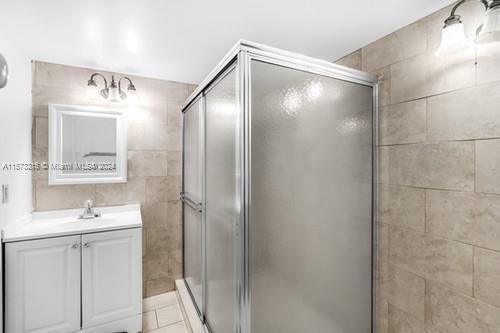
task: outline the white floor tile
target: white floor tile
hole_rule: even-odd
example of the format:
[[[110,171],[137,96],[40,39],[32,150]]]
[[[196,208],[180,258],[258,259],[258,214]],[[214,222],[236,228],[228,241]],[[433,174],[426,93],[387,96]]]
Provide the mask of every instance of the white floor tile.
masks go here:
[[[143,312],[147,312],[153,310],[163,307],[171,305],[177,304],[177,299],[175,291],[163,294],[159,295],[150,297],[143,300]]]
[[[151,311],[149,312],[143,313],[143,331],[146,332],[150,331],[154,329],[158,328],[156,313],[155,311]]]
[[[178,322],[178,323],[171,325],[152,331],[150,332],[153,333],[187,333],[187,329],[184,323],[185,322]]]
[[[172,305],[170,306],[158,309],[155,311],[157,312],[158,326],[161,327],[173,324],[178,322],[183,321],[183,318],[179,305]]]

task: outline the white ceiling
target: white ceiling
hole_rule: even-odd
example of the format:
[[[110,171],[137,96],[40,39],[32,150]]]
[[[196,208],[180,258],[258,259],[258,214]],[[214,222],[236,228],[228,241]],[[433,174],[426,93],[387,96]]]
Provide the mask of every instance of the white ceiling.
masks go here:
[[[332,61],[453,2],[448,0],[231,0],[0,0],[0,28],[6,32],[35,60],[100,69],[163,79],[195,83],[199,83],[238,39],[245,39]]]

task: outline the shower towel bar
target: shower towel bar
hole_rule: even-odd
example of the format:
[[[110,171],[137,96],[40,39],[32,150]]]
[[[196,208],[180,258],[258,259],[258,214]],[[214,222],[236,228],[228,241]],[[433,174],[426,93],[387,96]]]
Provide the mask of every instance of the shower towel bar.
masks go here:
[[[181,201],[185,203],[189,206],[195,210],[199,213],[202,213],[203,211],[203,207],[202,203],[196,203],[189,195],[185,193],[181,193],[180,195]]]

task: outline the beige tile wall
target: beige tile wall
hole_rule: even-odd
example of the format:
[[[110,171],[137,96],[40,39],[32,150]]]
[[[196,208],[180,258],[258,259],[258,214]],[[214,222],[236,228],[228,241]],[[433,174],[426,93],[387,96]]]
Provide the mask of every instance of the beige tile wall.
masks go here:
[[[380,76],[378,152],[379,156],[379,180],[377,302],[377,324],[380,333],[412,332],[417,333],[500,333],[500,46],[490,45],[471,49],[451,57],[436,58],[434,54],[440,42],[440,33],[444,20],[451,10],[447,7],[365,47],[339,60],[338,63],[373,73]],[[480,23],[484,12],[481,2],[468,2],[459,10],[469,36]]]
[[[104,101],[88,101],[86,97],[86,83],[93,70],[39,62],[33,62],[33,161],[47,161],[48,129],[48,103],[91,105],[125,109],[129,120],[128,133],[128,182],[121,184],[76,185],[49,186],[47,182],[47,171],[41,171],[33,174],[34,198],[34,210],[39,211],[56,209],[81,208],[86,199],[92,199],[96,206],[117,205],[132,203],[140,203],[144,227],[143,242],[143,266],[144,296],[151,296],[174,289],[174,280],[182,274],[181,229],[181,222],[179,196],[181,180],[181,105],[195,86],[188,84],[136,77],[131,77],[138,91],[139,103],[133,106],[127,103],[113,104]],[[104,73],[109,78],[113,73]]]

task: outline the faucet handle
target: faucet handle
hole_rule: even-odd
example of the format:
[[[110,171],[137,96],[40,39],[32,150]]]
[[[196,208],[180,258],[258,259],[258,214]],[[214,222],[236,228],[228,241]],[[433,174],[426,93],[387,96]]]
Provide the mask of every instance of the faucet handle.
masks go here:
[[[85,201],[84,207],[87,209],[91,209],[93,206],[93,201],[90,199],[89,199]]]

